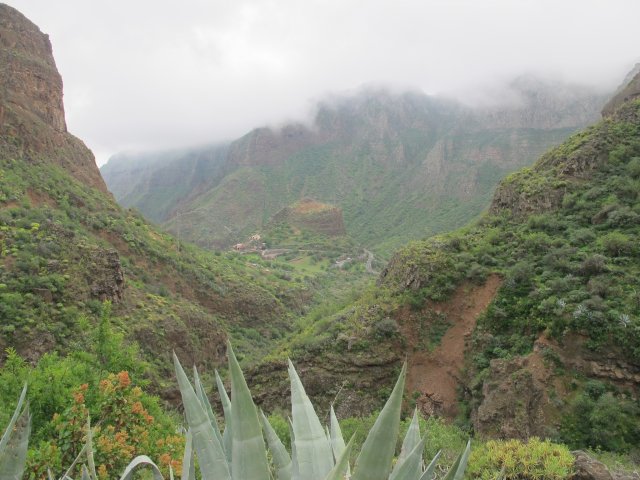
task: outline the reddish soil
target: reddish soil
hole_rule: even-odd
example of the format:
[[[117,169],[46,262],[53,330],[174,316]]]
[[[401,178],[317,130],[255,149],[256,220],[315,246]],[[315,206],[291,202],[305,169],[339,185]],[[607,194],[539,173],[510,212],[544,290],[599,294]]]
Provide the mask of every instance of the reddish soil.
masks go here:
[[[447,320],[452,325],[443,336],[439,345],[432,351],[417,350],[416,346],[419,336],[417,330],[419,323],[403,315],[405,319],[401,328],[408,342],[408,357],[407,388],[410,395],[418,391],[417,405],[425,416],[436,414],[449,418],[455,417],[457,413],[457,389],[461,370],[464,364],[465,343],[475,327],[478,316],[483,312],[494,298],[502,280],[497,276],[490,276],[481,287],[468,284],[461,285],[447,302],[432,303],[426,308],[445,314]]]
[[[38,207],[44,205],[51,207],[57,207],[57,202],[45,192],[41,192],[31,189],[27,189],[27,195],[30,200],[32,205]]]

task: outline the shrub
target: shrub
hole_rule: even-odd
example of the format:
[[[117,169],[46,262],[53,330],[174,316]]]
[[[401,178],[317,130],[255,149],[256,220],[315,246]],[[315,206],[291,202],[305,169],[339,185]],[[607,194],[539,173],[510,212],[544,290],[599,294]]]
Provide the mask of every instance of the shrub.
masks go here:
[[[501,471],[504,479],[533,480],[541,479],[558,480],[568,478],[572,473],[574,458],[566,446],[533,437],[526,442],[518,440],[498,441],[489,441],[475,448],[470,457],[467,473],[468,478],[492,480],[499,477]]]
[[[628,255],[632,253],[634,245],[630,237],[620,232],[611,232],[600,239],[599,244],[600,246],[609,256],[616,257],[624,255]]]

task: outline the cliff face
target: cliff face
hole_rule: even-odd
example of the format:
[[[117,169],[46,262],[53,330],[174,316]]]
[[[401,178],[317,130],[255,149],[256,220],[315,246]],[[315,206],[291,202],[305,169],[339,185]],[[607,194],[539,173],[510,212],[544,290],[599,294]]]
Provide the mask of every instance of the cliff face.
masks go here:
[[[38,27],[16,10],[4,4],[0,4],[0,88],[0,145],[16,153],[25,153],[34,161],[52,162],[64,168],[82,182],[106,192],[106,186],[96,166],[94,156],[79,139],[67,133],[63,103],[62,79],[57,70],[48,36],[40,31]]]

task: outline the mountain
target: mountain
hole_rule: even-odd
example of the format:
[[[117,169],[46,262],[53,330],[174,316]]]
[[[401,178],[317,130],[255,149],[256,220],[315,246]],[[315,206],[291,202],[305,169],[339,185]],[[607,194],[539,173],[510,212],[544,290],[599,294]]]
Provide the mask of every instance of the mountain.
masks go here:
[[[15,9],[0,3],[0,293],[0,351],[10,347],[32,363],[46,352],[87,349],[96,334],[99,321],[105,310],[104,301],[112,302],[113,326],[132,344],[138,344],[157,388],[171,383],[164,379],[171,368],[171,350],[175,350],[185,361],[212,366],[224,360],[227,337],[231,331],[240,350],[259,353],[271,339],[291,329],[291,317],[301,313],[312,296],[299,274],[281,271],[278,266],[255,261],[250,264],[236,254],[212,254],[179,242],[147,223],[138,213],[119,207],[105,186],[90,150],[66,130],[62,98],[62,81],[56,69],[48,37]]]
[[[122,205],[133,207],[174,234],[206,247],[224,248],[263,228],[279,210],[305,197],[342,208],[347,233],[358,242],[385,253],[411,239],[459,227],[478,215],[488,204],[497,181],[507,173],[530,163],[551,146],[559,143],[573,131],[596,121],[605,98],[590,89],[544,81],[525,75],[511,82],[499,96],[499,106],[468,107],[458,102],[414,92],[395,95],[383,90],[368,90],[353,96],[320,102],[312,125],[290,124],[279,129],[259,128],[226,146],[207,147],[181,152],[116,155],[101,169],[108,186]]]
[[[640,445],[640,302],[637,280],[640,274],[640,251],[636,240],[640,232],[640,103],[639,74],[605,107],[603,120],[547,152],[534,165],[509,175],[499,183],[489,209],[479,220],[457,231],[409,243],[394,254],[376,284],[350,305],[337,307],[320,322],[289,339],[288,343],[248,374],[252,382],[266,386],[259,398],[266,405],[282,402],[280,386],[286,381],[285,355],[293,357],[303,373],[308,393],[325,406],[331,403],[343,414],[362,413],[379,407],[384,394],[379,385],[387,385],[405,359],[408,363],[407,385],[409,401],[426,414],[439,414],[467,425],[479,435],[504,438],[551,437],[572,445],[625,452]]]

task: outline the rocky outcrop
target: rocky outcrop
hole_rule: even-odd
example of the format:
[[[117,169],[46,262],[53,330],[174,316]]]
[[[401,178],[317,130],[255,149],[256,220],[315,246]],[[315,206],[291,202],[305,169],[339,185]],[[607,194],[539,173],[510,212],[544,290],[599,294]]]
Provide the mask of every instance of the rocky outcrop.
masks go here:
[[[613,476],[604,464],[590,457],[589,455],[582,451],[575,451],[571,453],[575,456],[574,470],[575,472],[572,478],[574,480],[613,480]]]
[[[0,145],[7,154],[23,155],[34,161],[52,162],[62,167],[83,183],[107,192],[106,186],[97,168],[93,154],[81,141],[67,132],[63,103],[62,79],[57,70],[48,36],[40,31],[38,27],[16,10],[4,4],[0,5]]]
[[[346,233],[342,212],[341,208],[319,202],[309,198],[305,198],[286,208],[277,213],[272,219],[270,223],[275,224],[286,223],[294,227],[312,232],[329,236],[340,236]]]
[[[602,111],[602,117],[608,117],[614,114],[620,106],[629,101],[640,97],[640,62],[634,68],[627,78],[623,84],[623,85],[616,94],[604,107]]]
[[[534,343],[533,352],[528,355],[506,359],[495,359],[491,361],[487,375],[482,384],[479,405],[472,414],[474,430],[481,435],[505,438],[518,438],[525,439],[531,436],[547,437],[557,426],[558,404],[549,396],[552,391],[560,397],[568,394],[567,380],[554,370],[560,366],[565,371],[581,377],[598,379],[628,393],[633,398],[640,398],[640,365],[634,365],[624,360],[624,355],[612,349],[607,352],[595,352],[587,347],[587,338],[577,334],[564,336],[561,344],[542,336]]]
[[[108,300],[117,303],[123,300],[125,279],[119,256],[115,250],[106,250],[93,253],[92,260],[89,264],[88,268],[91,276],[90,278],[91,284],[90,289],[92,298],[98,299],[102,301]]]

